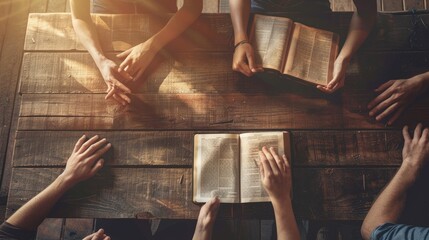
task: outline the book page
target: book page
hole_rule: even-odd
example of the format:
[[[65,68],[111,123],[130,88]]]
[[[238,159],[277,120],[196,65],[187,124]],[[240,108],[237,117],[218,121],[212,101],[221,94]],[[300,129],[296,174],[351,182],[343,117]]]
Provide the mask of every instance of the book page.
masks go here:
[[[338,35],[332,32],[322,30],[310,27],[295,22],[294,32],[292,38],[284,72],[283,73],[306,81],[313,84],[327,85],[332,78],[333,64],[338,53],[338,49],[339,39]]]
[[[290,19],[281,17],[269,16],[255,14],[250,35],[250,41],[254,49],[255,55],[255,60],[256,64],[261,65],[265,68],[273,69],[282,72],[286,57],[286,53],[292,29],[293,23]]]
[[[285,153],[285,144],[284,135],[288,133],[280,132],[263,132],[259,133],[246,133],[240,135],[240,172],[241,202],[261,202],[270,201],[269,197],[262,185],[259,168],[259,163],[260,161],[258,152],[262,149],[263,146],[275,148],[280,156]],[[288,145],[287,147],[289,150],[289,141],[287,140]]]
[[[233,203],[239,202],[239,134],[196,134],[194,138],[194,158],[193,181],[193,200],[196,202],[206,202],[215,196],[218,196],[222,202]]]

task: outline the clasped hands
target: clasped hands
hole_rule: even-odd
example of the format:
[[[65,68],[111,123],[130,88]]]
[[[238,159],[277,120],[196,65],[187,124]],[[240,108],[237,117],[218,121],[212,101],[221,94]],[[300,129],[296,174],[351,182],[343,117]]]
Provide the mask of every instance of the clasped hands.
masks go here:
[[[150,39],[133,47],[115,56],[123,60],[119,66],[111,60],[106,58],[102,60],[99,65],[99,69],[107,86],[106,94],[105,98],[106,100],[111,98],[120,104],[124,106],[132,102],[128,94],[132,93],[131,92],[130,88],[124,85],[140,78],[159,50],[159,48],[155,47],[152,39]]]

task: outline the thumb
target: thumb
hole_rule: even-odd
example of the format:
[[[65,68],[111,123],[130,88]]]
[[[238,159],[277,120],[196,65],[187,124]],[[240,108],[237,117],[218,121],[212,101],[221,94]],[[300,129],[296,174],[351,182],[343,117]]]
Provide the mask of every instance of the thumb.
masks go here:
[[[254,56],[252,52],[246,52],[246,56],[248,61],[249,67],[252,72],[255,72],[256,70],[255,65]]]

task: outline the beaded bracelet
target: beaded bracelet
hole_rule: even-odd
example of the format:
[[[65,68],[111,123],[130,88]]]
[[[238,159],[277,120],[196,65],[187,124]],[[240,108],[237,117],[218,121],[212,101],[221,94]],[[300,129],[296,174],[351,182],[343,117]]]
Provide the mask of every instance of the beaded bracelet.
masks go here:
[[[249,44],[251,43],[247,40],[243,40],[241,41],[234,46],[234,50],[235,49],[239,46],[243,44],[247,44],[245,43]]]

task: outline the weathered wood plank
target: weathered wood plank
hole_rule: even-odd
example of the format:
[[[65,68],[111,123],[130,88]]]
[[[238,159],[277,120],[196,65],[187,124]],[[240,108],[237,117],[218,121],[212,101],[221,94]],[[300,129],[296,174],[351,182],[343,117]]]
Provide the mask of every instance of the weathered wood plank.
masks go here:
[[[61,239],[62,232],[64,219],[60,218],[46,218],[38,228],[37,231],[36,240],[56,240]]]
[[[190,131],[182,131],[174,132],[168,131],[132,132],[116,131],[114,132],[90,132],[84,133],[89,137],[97,134],[101,137],[105,137],[113,146],[113,153],[107,154],[106,165],[113,166],[167,166],[176,165],[192,167],[193,143],[193,138],[194,132]],[[80,132],[44,132],[18,132],[16,138],[14,159],[13,161],[14,167],[33,166],[64,166],[69,156],[76,141],[84,134]]]
[[[425,0],[403,0],[404,6],[404,10],[407,11],[414,9],[415,10],[425,10]]]
[[[383,11],[402,11],[404,10],[403,5],[403,1],[401,0],[383,0]]]
[[[18,0],[10,2],[8,15],[2,16],[7,18],[7,23],[5,35],[1,51],[0,62],[0,83],[1,87],[0,92],[0,162],[1,163],[0,172],[2,172],[2,183],[0,192],[0,196],[3,200],[7,194],[10,178],[10,172],[11,158],[7,158],[8,149],[13,150],[13,144],[9,144],[11,127],[14,123],[13,118],[14,101],[17,88],[17,84],[19,79],[19,71],[22,58],[22,49],[24,41],[24,37],[28,14],[31,0]],[[0,207],[0,214],[4,209],[4,205]]]
[[[293,165],[297,167],[310,166],[397,166],[401,164],[402,160],[401,154],[403,141],[400,131],[336,131],[292,131],[292,139]],[[95,132],[84,132],[88,136],[98,135],[107,138],[114,146],[113,155],[109,154],[105,165],[114,166],[192,166],[193,144],[192,140],[195,133],[202,133],[198,131],[133,131]],[[64,166],[76,141],[84,133],[72,131],[18,131],[16,138],[13,162],[13,167],[41,167]]]
[[[62,130],[139,129],[228,129],[294,129],[298,128],[311,129],[380,129],[385,127],[382,123],[378,123],[368,116],[367,104],[373,97],[373,93],[363,92],[345,94],[341,97],[326,98],[318,93],[304,95],[300,93],[290,92],[279,94],[225,94],[221,96],[214,94],[139,94],[133,95],[131,105],[124,107],[104,99],[104,94],[25,94],[22,98],[19,126],[19,130]],[[412,124],[419,121],[429,126],[429,117],[420,113],[427,111],[429,107],[429,99],[425,98],[415,103],[398,122]]]
[[[158,31],[169,18],[155,18],[148,15],[93,15],[99,33],[104,40],[102,44],[105,51],[123,51],[147,39]],[[70,14],[66,13],[58,14],[30,14],[24,49],[28,51],[35,50],[45,51],[56,50],[72,50],[85,51],[77,40],[71,24]],[[209,51],[231,51],[233,31],[229,14],[203,14],[200,18],[183,36],[172,43],[169,49],[180,51],[188,50]],[[412,15],[379,14],[377,26],[365,45],[364,49],[374,51],[410,50],[409,39]],[[322,19],[294,14],[285,15],[299,22],[334,31],[339,33],[344,41],[352,13],[343,13],[337,12]],[[429,14],[420,14],[425,22],[429,21]],[[429,44],[423,41],[421,49],[428,50]]]
[[[232,71],[231,67],[232,57],[230,53],[182,53],[170,58],[161,59],[150,67],[147,74],[136,82],[130,84],[134,92],[139,93],[193,93],[197,92],[210,93],[219,93],[239,91],[254,92],[261,92],[264,88],[263,83],[255,80],[251,81],[245,80],[236,73]],[[20,92],[24,93],[105,93],[106,86],[94,62],[88,53],[25,53],[22,66]],[[242,84],[246,81],[253,84]]]
[[[63,239],[66,240],[80,240],[87,236],[91,234],[93,229],[94,224],[94,220],[92,219],[75,219],[69,218],[71,219],[65,219],[65,222],[63,230]]]
[[[47,6],[47,12],[55,13],[56,12],[65,12],[66,4],[67,4],[67,0],[49,0]]]
[[[294,205],[294,209],[298,217],[303,217],[306,219],[331,220],[363,220],[376,197],[393,176],[396,171],[396,168],[367,168],[361,169],[357,168],[347,169],[326,168],[328,169],[293,169]]]
[[[93,20],[97,27],[97,31],[100,36],[102,46],[105,51],[123,51],[148,39],[162,28],[164,24],[168,21],[169,15],[162,17],[157,17],[149,15],[134,15],[120,14],[116,15],[102,14],[93,14]],[[30,14],[24,49],[28,51],[59,50],[77,50],[81,51],[85,50],[76,37],[71,22],[71,16],[67,13],[57,13],[53,14]],[[203,14],[198,21],[191,26],[182,36],[170,44],[170,48],[178,50],[206,50],[204,51],[229,50],[231,47],[230,37],[228,34],[232,32],[231,20],[224,15],[212,14]]]
[[[101,172],[91,179],[77,186],[68,192],[60,201],[50,215],[52,217],[106,218],[176,218],[193,219],[197,217],[199,212],[199,207],[192,202],[192,168],[187,168],[104,168]],[[8,217],[25,203],[51,183],[62,171],[58,168],[14,168],[9,195],[7,213]]]
[[[192,180],[190,168],[186,169],[107,168],[92,179],[73,189],[59,202],[50,216],[57,217],[132,218],[137,215],[143,218],[197,218],[199,207],[191,202],[191,189]],[[331,168],[327,169],[309,168],[295,168],[293,172],[294,196],[294,203],[296,216],[307,219],[354,220],[363,220],[373,201],[380,191],[395,173],[396,168]],[[60,173],[62,169],[52,168],[15,168],[11,184],[8,205],[8,211],[9,215],[45,187]],[[240,205],[241,211],[234,211],[234,215],[246,218],[273,218],[272,208],[270,202],[261,204],[246,204]],[[223,218],[228,211],[223,211],[219,218]],[[223,204],[224,210],[232,206]]]
[[[41,126],[45,129],[74,129],[92,129],[100,123],[91,119],[95,117],[109,123],[102,129],[241,129],[299,128],[330,128],[353,127],[384,128],[382,124],[372,122],[365,113],[343,111],[343,106],[334,100],[325,99],[321,97],[303,97],[297,94],[292,93],[279,95],[253,94],[225,94],[221,96],[214,94],[149,94],[133,96],[132,105],[125,107],[106,102],[103,94],[29,94],[23,95],[18,129],[25,130],[25,126],[34,128],[41,125],[37,122],[42,121],[47,125]],[[344,119],[349,115],[348,126],[344,126]],[[85,122],[77,122],[82,117],[86,117]],[[354,106],[361,103],[348,103]],[[81,104],[85,102],[85,108]]]
[[[403,138],[400,131],[293,131],[293,166],[341,166],[345,165],[354,166],[364,165],[395,166],[400,165],[402,161],[402,152]]]

